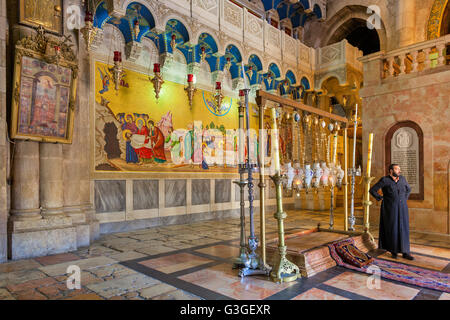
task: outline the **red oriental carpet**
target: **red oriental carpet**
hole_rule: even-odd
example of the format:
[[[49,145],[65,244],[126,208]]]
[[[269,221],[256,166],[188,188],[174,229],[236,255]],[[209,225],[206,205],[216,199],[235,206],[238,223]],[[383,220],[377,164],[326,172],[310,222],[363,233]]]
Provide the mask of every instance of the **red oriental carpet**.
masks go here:
[[[369,265],[361,267],[357,267],[348,263],[346,263],[336,250],[336,246],[341,242],[337,242],[328,245],[332,258],[336,261],[337,265],[353,270],[370,274],[374,274],[374,270],[373,266],[380,268],[380,277],[426,288],[450,293],[450,274],[429,270],[417,267],[380,259],[375,258],[373,263]],[[347,239],[343,241],[349,241]]]

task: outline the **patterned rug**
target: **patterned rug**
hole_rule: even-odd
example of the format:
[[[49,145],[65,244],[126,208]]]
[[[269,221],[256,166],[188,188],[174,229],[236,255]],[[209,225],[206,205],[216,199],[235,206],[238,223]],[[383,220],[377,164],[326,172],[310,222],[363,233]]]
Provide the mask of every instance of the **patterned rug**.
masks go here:
[[[450,293],[450,274],[428,270],[417,267],[375,258],[373,263],[369,265],[361,267],[357,267],[345,262],[336,250],[336,245],[339,245],[339,241],[328,245],[332,258],[336,261],[337,265],[353,270],[370,274],[374,274],[374,269],[372,266],[378,267],[381,271],[380,277],[426,288]]]

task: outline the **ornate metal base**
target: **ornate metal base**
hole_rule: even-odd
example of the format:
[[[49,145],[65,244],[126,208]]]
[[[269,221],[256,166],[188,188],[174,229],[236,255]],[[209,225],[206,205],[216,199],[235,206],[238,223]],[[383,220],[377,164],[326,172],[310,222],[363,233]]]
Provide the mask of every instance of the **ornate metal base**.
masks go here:
[[[234,257],[233,269],[242,268],[246,267],[245,266],[245,263],[248,259],[248,255],[246,247],[241,247],[240,250],[239,256],[235,258]]]
[[[274,268],[270,274],[272,281],[279,283],[295,281],[299,276],[300,274],[299,267],[293,263],[288,260],[285,256],[283,256]],[[284,251],[286,251],[286,247],[283,247]]]

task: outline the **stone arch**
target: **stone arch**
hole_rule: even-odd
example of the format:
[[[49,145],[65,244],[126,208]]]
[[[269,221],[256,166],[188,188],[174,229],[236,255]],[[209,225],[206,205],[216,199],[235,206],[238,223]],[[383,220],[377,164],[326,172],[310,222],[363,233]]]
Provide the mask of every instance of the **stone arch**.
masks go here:
[[[342,78],[340,75],[334,72],[330,72],[332,73],[329,73],[320,78],[315,87],[317,90],[321,90],[322,88],[323,83],[327,80],[331,78],[336,78],[338,81],[340,85],[345,85],[347,82],[347,80]]]
[[[101,53],[106,53],[104,52],[110,53],[116,49],[120,49],[123,53],[125,49],[125,39],[122,32],[115,25],[107,23],[103,29],[103,40],[95,51]],[[111,37],[115,37],[116,41],[111,41]]]
[[[431,10],[427,25],[426,34],[426,39],[429,40],[435,39],[443,35],[441,32],[442,26],[444,22],[444,15],[446,12],[446,10],[449,11],[449,0],[434,0]]]
[[[136,64],[142,65],[144,67],[148,67],[153,68],[153,64],[151,63],[158,63],[159,61],[159,53],[157,48],[154,42],[150,39],[146,37],[145,36],[142,40],[142,44],[143,46],[141,54],[136,62]]]
[[[157,12],[157,8],[153,1],[133,0],[120,0],[119,7],[126,12],[127,7],[132,3],[135,2],[139,3],[144,6],[149,10],[153,17],[155,24],[156,27],[160,25],[160,17],[154,13]]]
[[[161,21],[162,25],[165,31],[166,24],[167,26],[168,21],[172,19],[177,20],[183,25],[187,32],[188,33],[189,41],[194,41],[192,29],[190,28],[189,24],[184,18],[179,15],[172,13],[170,13],[162,18]]]
[[[331,40],[341,28],[345,27],[345,25],[350,23],[353,21],[367,21],[368,16],[366,13],[359,11],[348,13],[344,17],[340,17],[339,21],[335,24],[330,26],[330,27],[327,31],[327,35],[322,41],[322,46],[329,45]],[[385,26],[383,20],[381,20],[381,24],[382,28],[380,30],[376,30],[376,33],[378,36],[380,44],[380,50],[387,50],[387,35]]]
[[[314,26],[312,23],[309,27],[314,27],[323,28],[321,32],[316,37],[314,46],[321,47],[327,46],[331,38],[335,35],[336,31],[351,19],[357,19],[366,21],[370,16],[367,12],[368,7],[374,4],[367,0],[360,1],[348,0],[346,1],[337,1],[332,4],[328,10],[327,16],[329,17],[326,22],[320,23],[314,22]],[[387,8],[380,3],[380,16],[381,29],[376,31],[380,40],[380,49],[386,51],[388,48],[388,41],[392,36],[389,22]]]

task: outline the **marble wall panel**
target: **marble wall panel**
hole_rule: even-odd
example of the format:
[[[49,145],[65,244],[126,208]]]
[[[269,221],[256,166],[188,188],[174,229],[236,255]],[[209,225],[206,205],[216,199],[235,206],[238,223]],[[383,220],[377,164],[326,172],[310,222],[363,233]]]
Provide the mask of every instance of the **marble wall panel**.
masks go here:
[[[133,210],[154,209],[159,207],[159,180],[133,180]]]
[[[165,180],[165,208],[173,207],[186,206],[186,194],[187,180]]]
[[[231,201],[231,184],[229,179],[216,179],[215,182],[215,203],[226,203]]]
[[[260,189],[259,186],[258,188],[259,180],[255,180],[254,185],[253,192],[254,200],[259,200],[260,198]],[[240,189],[239,185],[233,184],[233,185],[235,192],[235,201],[240,202]],[[244,191],[244,198],[246,202],[248,199],[248,186],[245,186]]]
[[[95,192],[95,208],[97,213],[99,213],[125,211],[126,205],[126,180],[96,180],[94,194]]]
[[[210,202],[211,185],[209,179],[196,179],[192,180],[192,205],[196,205],[209,204]]]

